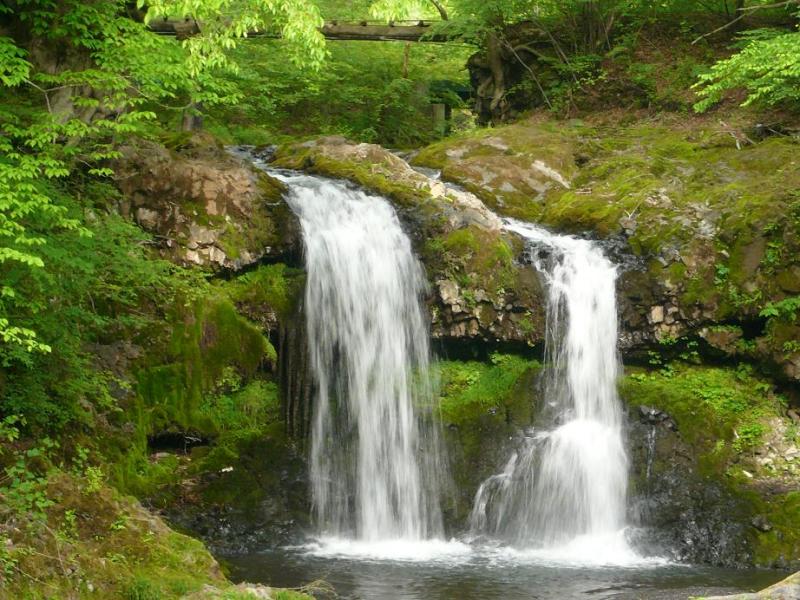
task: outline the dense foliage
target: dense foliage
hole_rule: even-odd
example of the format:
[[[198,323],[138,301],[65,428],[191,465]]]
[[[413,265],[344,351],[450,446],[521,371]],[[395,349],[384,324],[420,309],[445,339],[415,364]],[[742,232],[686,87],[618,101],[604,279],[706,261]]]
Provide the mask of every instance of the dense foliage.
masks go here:
[[[776,6],[767,0],[660,0],[357,0],[7,0],[0,5],[0,497],[0,582],[43,567],[36,556],[63,551],[78,566],[66,576],[61,563],[51,576],[77,586],[95,570],[126,589],[127,597],[147,597],[153,585],[169,597],[201,585],[200,577],[182,580],[177,556],[191,555],[205,569],[211,559],[186,538],[166,533],[148,547],[151,532],[127,525],[125,519],[141,517],[141,509],[118,497],[105,482],[128,492],[169,495],[183,466],[175,456],[158,462],[148,456],[148,435],[165,431],[212,437],[217,445],[194,468],[218,471],[237,459],[240,445],[281,429],[274,348],[248,305],[269,305],[281,320],[292,314],[303,274],[280,263],[237,275],[179,267],[157,252],[159,241],[122,215],[124,200],[113,179],[121,148],[136,138],[170,143],[186,119],[202,116],[204,127],[225,143],[265,144],[320,134],[335,134],[397,148],[416,148],[447,135],[447,128],[432,121],[431,102],[464,108],[470,55],[504,50],[515,61],[525,45],[511,35],[528,31],[548,44],[519,87],[537,88],[553,111],[570,112],[580,97],[603,107],[661,110],[710,110],[742,89],[736,104],[778,106],[790,113],[800,106],[800,40],[793,1]],[[748,454],[766,437],[766,419],[781,409],[784,400],[745,366],[735,372],[659,365],[659,370],[627,379],[625,389],[671,411],[683,425],[724,416],[726,428],[717,433],[731,455]],[[539,365],[516,355],[492,354],[488,362],[448,361],[439,366],[443,417],[466,428],[477,417],[500,422],[515,410],[526,416],[530,406],[516,396],[520,382],[530,383]],[[498,294],[511,286],[512,249],[476,235],[468,228],[424,245],[454,282]],[[660,147],[659,165],[608,146],[618,209],[646,212],[664,173],[681,163],[683,146]],[[437,19],[430,36],[448,43],[326,42],[318,30],[324,19],[368,19]],[[757,297],[751,308],[788,354],[799,350],[794,331],[800,311],[800,295]],[[196,19],[200,32],[185,39],[156,35],[147,24],[164,16]],[[721,264],[715,282],[701,282],[738,311],[745,300]],[[116,544],[138,560],[133,581],[114,570]],[[708,205],[708,182],[695,163],[672,179],[696,183]],[[161,561],[178,566],[155,584],[143,572]],[[35,545],[5,543],[20,531],[47,532]],[[581,211],[592,211],[598,198],[583,194],[588,185],[571,191]],[[656,148],[667,137],[655,131],[638,137]],[[113,560],[92,563],[92,552],[111,553]],[[477,434],[468,440],[477,455],[482,448]],[[649,229],[644,226],[628,240],[635,244]],[[773,244],[766,255],[789,251]],[[528,141],[542,148],[544,136]],[[497,147],[495,129],[486,134]]]
[[[743,49],[731,57],[715,64],[711,70],[700,77],[700,94],[702,99],[695,107],[702,112],[720,101],[726,92],[736,88],[744,88],[748,94],[744,106],[760,103],[789,107],[796,106],[800,98],[800,33],[769,29],[752,31],[742,35],[741,42]]]
[[[391,147],[419,146],[440,137],[445,131],[432,127],[430,103],[445,101],[456,107],[464,104],[452,89],[468,89],[464,64],[471,49],[463,45],[449,46],[434,44],[379,43],[335,41],[328,44],[329,55],[324,68],[312,72],[296,70],[282,58],[283,47],[272,40],[253,40],[246,48],[240,47],[233,54],[241,67],[237,73],[229,76],[238,88],[251,91],[234,106],[225,106],[211,111],[205,125],[225,139],[256,144],[279,141],[287,137],[317,134],[341,134],[360,141],[375,142]]]

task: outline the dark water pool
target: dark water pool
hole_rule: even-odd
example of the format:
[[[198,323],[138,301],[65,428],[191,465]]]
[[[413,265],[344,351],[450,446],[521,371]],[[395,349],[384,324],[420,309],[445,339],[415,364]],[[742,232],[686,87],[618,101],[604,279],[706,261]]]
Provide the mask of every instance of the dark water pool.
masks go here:
[[[400,559],[381,559],[309,552],[307,548],[273,550],[227,558],[234,579],[267,584],[280,587],[293,587],[316,580],[324,580],[334,587],[339,598],[367,600],[439,600],[546,599],[685,600],[689,597],[757,590],[772,584],[786,576],[783,572],[756,570],[734,570],[660,563],[610,567],[557,563],[487,551],[473,551],[452,556],[420,556]]]

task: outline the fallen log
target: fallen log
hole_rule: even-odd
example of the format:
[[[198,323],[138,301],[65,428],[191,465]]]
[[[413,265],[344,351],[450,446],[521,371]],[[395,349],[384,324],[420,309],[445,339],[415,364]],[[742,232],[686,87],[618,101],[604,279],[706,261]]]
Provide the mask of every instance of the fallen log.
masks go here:
[[[326,23],[319,29],[326,39],[337,40],[386,41],[394,41],[417,42],[429,33],[432,22],[416,21],[409,25],[399,25],[394,23],[384,24],[377,24],[365,22],[355,23],[340,23],[336,21],[331,21]],[[157,34],[174,36],[181,40],[200,33],[200,28],[197,22],[191,18],[184,19],[159,19],[151,21],[148,25],[149,29]],[[250,32],[246,37],[280,37],[278,33],[266,32]],[[435,34],[426,36],[424,41],[435,42],[445,42],[449,40],[444,36]]]

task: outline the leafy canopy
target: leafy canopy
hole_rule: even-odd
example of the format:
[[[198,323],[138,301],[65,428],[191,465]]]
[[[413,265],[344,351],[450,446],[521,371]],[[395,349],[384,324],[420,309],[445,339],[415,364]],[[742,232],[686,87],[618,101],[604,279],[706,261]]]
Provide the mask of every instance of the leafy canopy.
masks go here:
[[[700,76],[697,86],[701,99],[694,107],[699,111],[705,111],[721,100],[726,92],[735,88],[744,88],[748,93],[743,105],[761,104],[772,105],[797,103],[800,99],[800,32],[790,32],[768,29],[763,29],[744,33],[741,38],[744,47],[741,51],[729,58],[716,63],[708,72]]]
[[[238,102],[244,95],[225,74],[238,69],[230,54],[239,39],[254,31],[277,31],[294,67],[319,67],[326,57],[325,42],[318,30],[322,22],[318,6],[311,0],[153,0],[147,3],[145,21],[166,15],[191,15],[202,24],[201,34],[180,42],[151,33],[125,0],[9,0],[0,5],[0,16],[16,37],[0,36],[0,275],[0,353],[6,361],[19,350],[49,352],[51,346],[38,340],[33,328],[20,325],[37,299],[24,296],[19,282],[31,271],[45,268],[42,249],[51,233],[69,231],[82,237],[91,234],[78,217],[69,214],[56,182],[76,177],[110,177],[109,161],[117,157],[117,145],[131,134],[145,135],[158,113],[183,111],[199,104],[207,107]],[[137,1],[140,10],[146,2]]]

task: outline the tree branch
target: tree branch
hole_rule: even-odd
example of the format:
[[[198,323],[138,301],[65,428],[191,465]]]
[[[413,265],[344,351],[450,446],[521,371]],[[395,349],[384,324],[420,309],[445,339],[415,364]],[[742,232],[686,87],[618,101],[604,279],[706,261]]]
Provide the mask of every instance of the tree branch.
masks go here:
[[[448,15],[446,10],[444,6],[437,0],[430,0],[436,8],[439,13],[442,20],[444,21],[448,21]]]
[[[786,8],[792,5],[800,5],[800,0],[784,0],[776,3],[747,7],[743,7],[736,9],[740,14],[735,18],[731,20],[724,25],[712,31],[702,35],[695,39],[692,43],[693,45],[705,38],[727,29],[738,22],[750,13],[760,10],[775,8]]]

